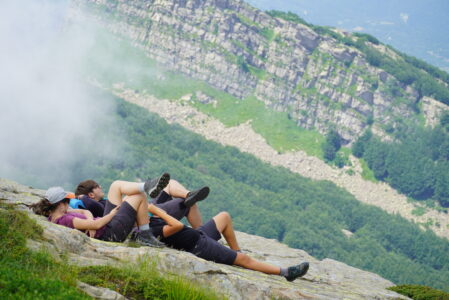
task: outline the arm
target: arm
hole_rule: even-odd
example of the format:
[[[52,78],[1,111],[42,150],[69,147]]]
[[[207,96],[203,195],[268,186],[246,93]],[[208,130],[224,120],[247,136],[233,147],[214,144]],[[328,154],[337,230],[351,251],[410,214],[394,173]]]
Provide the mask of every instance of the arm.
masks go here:
[[[119,206],[117,206],[108,214],[101,218],[99,218],[95,220],[91,219],[87,219],[75,218],[73,220],[73,224],[76,229],[83,230],[97,230],[101,228],[111,221],[117,212],[119,208]]]
[[[163,210],[159,208],[152,204],[149,204],[148,209],[149,212],[163,219],[163,220],[168,224],[163,227],[163,235],[164,237],[168,237],[172,235],[181,230],[184,226],[181,222],[169,215]]]

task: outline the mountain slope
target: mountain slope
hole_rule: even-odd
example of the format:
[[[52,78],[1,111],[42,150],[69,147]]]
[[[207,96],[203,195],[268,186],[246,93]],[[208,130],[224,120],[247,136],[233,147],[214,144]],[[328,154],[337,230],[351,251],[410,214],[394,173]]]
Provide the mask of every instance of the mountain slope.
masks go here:
[[[415,69],[407,70],[406,78],[401,74],[392,75],[388,73],[404,71],[409,64],[397,53],[365,36],[348,36],[344,33],[321,28],[312,28],[303,24],[273,17],[240,1],[209,1],[205,2],[187,1],[96,1],[76,0],[74,10],[85,9],[96,18],[107,24],[113,32],[132,40],[135,45],[143,48],[148,55],[159,62],[191,77],[205,81],[214,87],[242,99],[253,96],[275,110],[286,112],[291,119],[304,128],[315,129],[324,134],[333,126],[347,142],[351,142],[371,125],[380,136],[385,135],[404,121],[409,124],[419,124],[422,115],[419,111],[422,88],[409,86],[409,73]],[[436,87],[443,101],[449,101],[448,92],[443,88],[447,83],[441,82]],[[389,72],[379,68],[385,60]],[[420,76],[429,76],[419,71]]]

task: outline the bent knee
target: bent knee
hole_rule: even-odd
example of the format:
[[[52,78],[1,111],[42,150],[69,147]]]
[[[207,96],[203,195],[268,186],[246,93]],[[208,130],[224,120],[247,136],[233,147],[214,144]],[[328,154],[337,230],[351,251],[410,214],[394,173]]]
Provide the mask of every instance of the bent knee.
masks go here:
[[[217,217],[223,218],[224,219],[231,220],[231,217],[229,213],[225,211],[220,212],[218,215],[217,213]]]

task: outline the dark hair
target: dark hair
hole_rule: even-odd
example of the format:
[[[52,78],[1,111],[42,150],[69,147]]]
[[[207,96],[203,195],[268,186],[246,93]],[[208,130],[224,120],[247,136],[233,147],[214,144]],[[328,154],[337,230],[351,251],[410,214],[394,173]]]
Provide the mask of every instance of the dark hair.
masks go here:
[[[43,198],[40,201],[34,204],[29,205],[29,206],[33,211],[35,213],[39,215],[42,215],[46,217],[49,217],[50,213],[54,211],[59,205],[61,203],[69,203],[71,199],[66,198],[54,204],[51,204],[47,199]]]
[[[87,195],[92,192],[95,188],[99,187],[99,184],[93,180],[90,179],[88,180],[83,181],[77,185],[75,192],[75,196],[77,197],[80,195]]]

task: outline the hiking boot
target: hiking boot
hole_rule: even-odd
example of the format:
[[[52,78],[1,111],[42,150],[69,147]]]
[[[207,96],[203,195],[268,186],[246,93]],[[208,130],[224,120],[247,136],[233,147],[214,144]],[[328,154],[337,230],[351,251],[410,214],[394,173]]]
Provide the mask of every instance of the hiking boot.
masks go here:
[[[305,262],[298,265],[289,267],[288,268],[288,275],[284,277],[288,280],[286,281],[294,281],[296,278],[304,276],[307,272],[309,268],[309,263],[307,262]]]
[[[160,177],[147,180],[144,185],[144,188],[145,192],[150,196],[148,197],[154,198],[167,186],[170,180],[170,175],[167,173],[163,173]]]
[[[157,239],[156,239],[151,230],[142,230],[144,231],[137,232],[136,235],[135,241],[140,244],[145,246],[156,247],[163,247],[166,245]]]
[[[210,191],[209,187],[205,186],[197,190],[189,192],[185,200],[184,199],[184,204],[186,207],[190,207],[194,205],[197,202],[205,199],[208,195]]]

